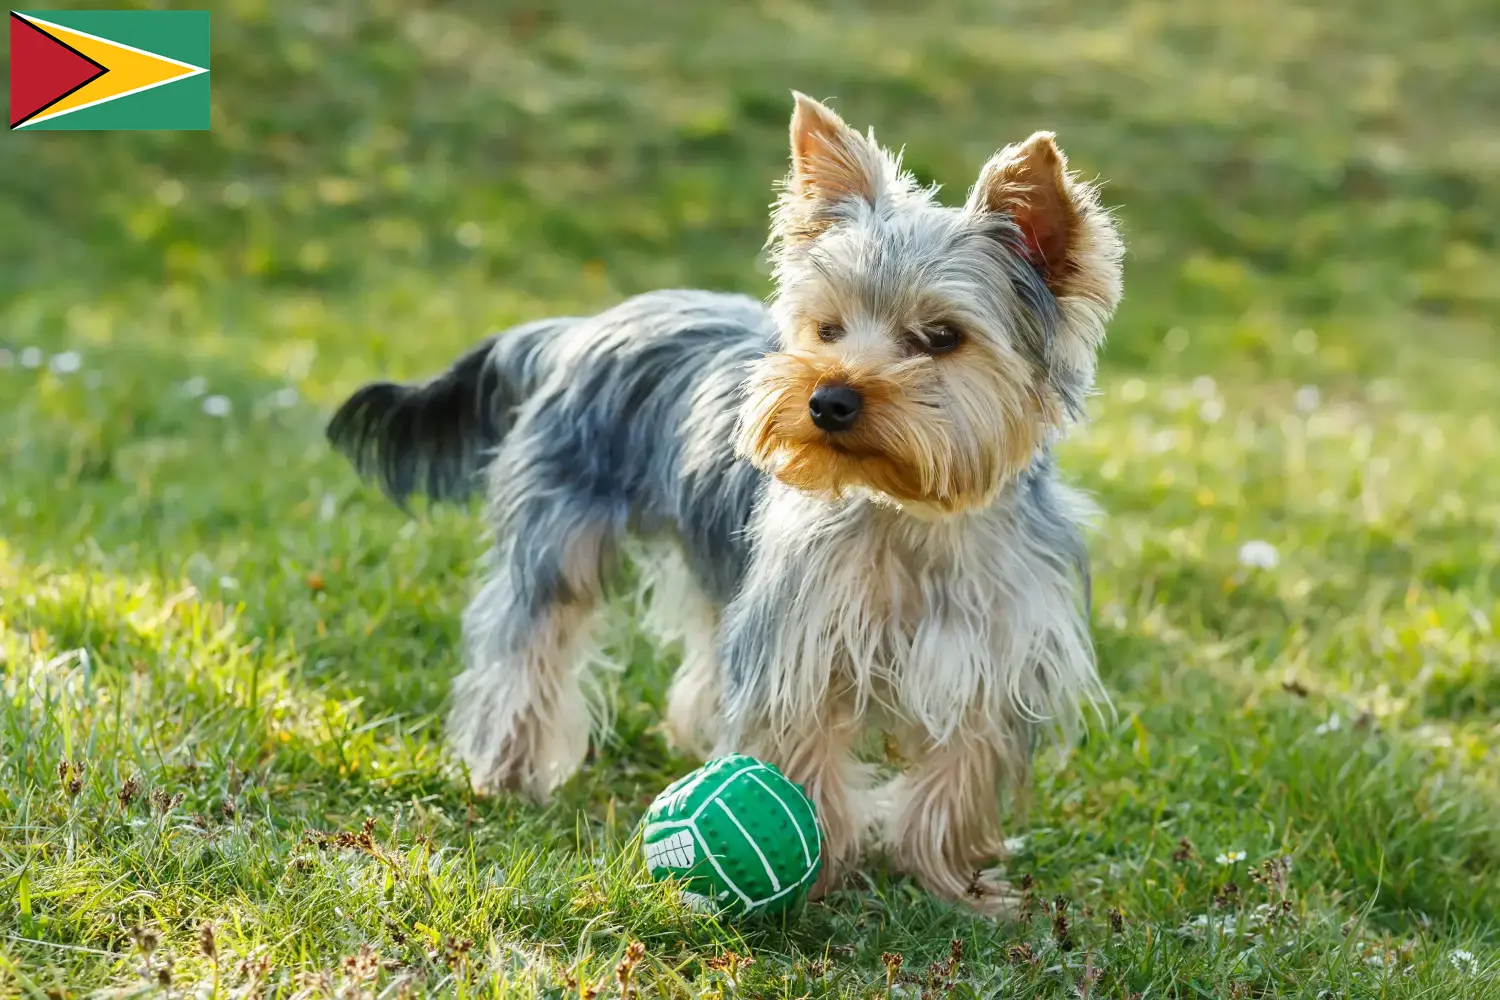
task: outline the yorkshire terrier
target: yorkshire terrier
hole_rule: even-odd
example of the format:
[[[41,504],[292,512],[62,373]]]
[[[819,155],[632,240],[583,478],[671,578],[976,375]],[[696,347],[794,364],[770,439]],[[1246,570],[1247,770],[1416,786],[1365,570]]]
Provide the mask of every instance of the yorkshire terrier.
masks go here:
[[[595,316],[541,319],[493,336],[422,385],[370,384],[348,399],[329,424],[329,439],[392,497],[464,498],[484,473],[492,538],[485,577],[463,618],[467,665],[452,687],[450,739],[478,791],[516,790],[542,801],[583,764],[597,707],[585,693],[604,596],[633,538],[656,542],[648,625],[683,651],[667,700],[667,730],[677,745],[707,756],[740,751],[774,763],[810,793],[825,831],[825,889],[869,850],[880,850],[935,895],[999,915],[1015,898],[988,863],[1002,859],[1001,796],[1028,786],[1034,737],[1103,700],[1088,627],[1089,565],[1081,528],[1091,508],[1058,478],[1051,449],[1083,415],[1107,321],[1121,296],[1122,243],[1094,188],[1070,173],[1051,133],[1039,132],[989,159],[962,208],[943,207],[889,152],[820,103],[797,93],[790,127],[791,165],[770,223],[775,290],[768,304],[745,296],[678,290],[642,294]],[[895,737],[902,769],[883,783],[860,751],[872,731]]]

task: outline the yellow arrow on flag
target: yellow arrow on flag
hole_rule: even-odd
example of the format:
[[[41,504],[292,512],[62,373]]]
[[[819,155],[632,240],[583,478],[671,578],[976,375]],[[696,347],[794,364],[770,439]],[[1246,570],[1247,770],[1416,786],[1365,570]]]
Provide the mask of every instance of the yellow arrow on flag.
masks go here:
[[[207,68],[197,66],[53,23],[30,15],[20,15],[41,29],[106,68],[106,72],[72,94],[48,108],[46,113],[30,120],[27,124],[36,124],[67,113],[106,102],[207,72]]]

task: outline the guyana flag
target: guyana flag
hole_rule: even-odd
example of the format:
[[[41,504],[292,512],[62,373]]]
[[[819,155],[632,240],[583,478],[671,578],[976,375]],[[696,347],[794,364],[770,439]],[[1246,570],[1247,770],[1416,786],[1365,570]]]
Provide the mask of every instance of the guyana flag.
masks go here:
[[[210,127],[208,11],[76,11],[11,11],[10,16],[10,128],[61,130],[204,130]]]

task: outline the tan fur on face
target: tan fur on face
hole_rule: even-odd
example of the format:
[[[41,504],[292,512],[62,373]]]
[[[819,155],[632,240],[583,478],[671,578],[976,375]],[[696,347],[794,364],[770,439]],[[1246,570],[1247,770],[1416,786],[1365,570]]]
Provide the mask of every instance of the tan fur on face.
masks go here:
[[[864,487],[900,502],[920,503],[951,512],[986,505],[997,488],[1031,461],[1045,425],[1042,400],[1026,393],[1011,364],[977,350],[961,351],[962,357],[865,358],[826,348],[803,348],[767,357],[753,370],[738,443],[741,453],[786,484],[807,492],[838,496],[850,487]],[[861,394],[865,405],[853,429],[833,436],[819,429],[811,421],[807,402],[819,385],[847,383]]]

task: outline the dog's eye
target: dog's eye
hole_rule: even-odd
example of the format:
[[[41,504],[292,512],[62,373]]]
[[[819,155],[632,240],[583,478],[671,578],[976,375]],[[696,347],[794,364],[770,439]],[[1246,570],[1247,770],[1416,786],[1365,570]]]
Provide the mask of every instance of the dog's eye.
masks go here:
[[[830,323],[819,323],[817,326],[817,335],[820,340],[825,343],[833,343],[840,339],[843,335],[844,331],[840,326]]]
[[[925,330],[917,339],[918,344],[924,352],[931,354],[942,354],[950,352],[958,347],[963,339],[962,334],[956,327],[949,324],[943,324]]]

